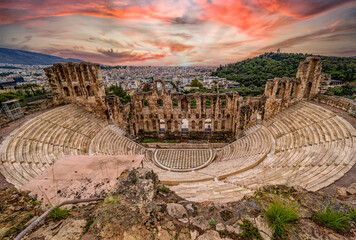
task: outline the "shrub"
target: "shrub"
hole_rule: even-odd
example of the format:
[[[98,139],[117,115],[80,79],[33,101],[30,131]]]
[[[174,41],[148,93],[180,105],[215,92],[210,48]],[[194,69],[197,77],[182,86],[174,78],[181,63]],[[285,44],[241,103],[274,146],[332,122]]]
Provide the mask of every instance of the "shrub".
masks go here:
[[[190,103],[190,104],[192,107],[196,107],[197,104],[195,99],[192,99]]]
[[[258,230],[249,220],[245,219],[244,218],[243,222],[240,226],[243,231],[241,235],[239,236],[242,237],[244,239],[253,239],[262,240],[262,238]]]
[[[61,209],[58,207],[54,209],[49,215],[51,218],[56,219],[61,219],[66,218],[69,214],[69,210],[65,209]]]
[[[131,183],[132,181],[132,184],[136,184],[137,180],[138,179],[132,179]]]
[[[216,221],[213,219],[211,219],[210,222],[210,227],[211,229],[215,229],[216,225]]]
[[[313,217],[313,220],[321,225],[331,229],[338,232],[347,232],[349,229],[349,220],[348,216],[347,216],[342,213],[337,212],[332,209],[328,207],[324,209],[315,213]]]
[[[170,191],[169,188],[168,188],[165,186],[160,186],[162,187],[158,187],[158,191],[161,192],[169,193],[168,192]]]
[[[274,237],[277,238],[284,238],[288,232],[289,230],[289,225],[294,222],[298,220],[298,216],[296,208],[293,204],[288,204],[284,203],[281,199],[275,199],[269,204],[265,210],[265,215],[269,222],[272,226],[274,230]]]
[[[91,219],[87,221],[83,234],[87,233],[91,225],[92,225],[94,221],[91,217]]]

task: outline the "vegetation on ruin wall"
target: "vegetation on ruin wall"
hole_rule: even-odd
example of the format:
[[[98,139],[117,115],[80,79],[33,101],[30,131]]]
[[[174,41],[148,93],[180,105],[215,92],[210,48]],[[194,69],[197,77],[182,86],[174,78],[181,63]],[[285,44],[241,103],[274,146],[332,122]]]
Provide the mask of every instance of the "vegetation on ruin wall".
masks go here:
[[[46,92],[44,88],[42,88],[35,84],[26,84],[19,86],[15,87],[16,91],[11,91],[0,93],[0,103],[14,99],[20,99],[20,103],[24,106],[25,105],[29,102],[33,102],[33,101],[41,99],[46,97],[45,96]]]
[[[257,57],[219,67],[212,75],[221,77],[238,82],[243,86],[250,87],[260,87],[264,85],[268,79],[276,77],[295,77],[299,63],[312,54],[292,53],[275,53],[271,52],[269,53],[265,53]],[[356,58],[339,57],[319,56],[322,60],[322,72],[331,74],[332,79],[340,80],[346,82],[356,81]]]
[[[353,86],[349,84],[347,84],[340,87],[330,88],[328,90],[329,92],[333,92],[335,96],[340,96],[352,99],[354,99],[353,93],[354,95],[356,92],[356,86]]]
[[[104,90],[106,91],[106,95],[110,95],[111,94],[115,95],[119,97],[120,102],[124,104],[131,101],[131,96],[120,86],[111,85],[108,89]]]

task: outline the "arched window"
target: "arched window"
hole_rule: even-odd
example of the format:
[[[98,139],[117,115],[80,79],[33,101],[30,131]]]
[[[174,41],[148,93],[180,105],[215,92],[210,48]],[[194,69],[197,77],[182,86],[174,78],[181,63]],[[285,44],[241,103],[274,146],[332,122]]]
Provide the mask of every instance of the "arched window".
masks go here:
[[[74,89],[75,95],[78,96],[82,96],[81,92],[78,86],[75,86]]]
[[[174,123],[174,127],[176,131],[179,131],[178,127],[179,125],[178,121],[176,120]]]
[[[165,120],[164,119],[160,119],[159,122],[159,133],[165,133]]]
[[[206,134],[210,134],[211,132],[211,119],[206,119],[205,122],[205,132]]]
[[[156,124],[156,120],[152,120],[153,131],[154,130],[158,129],[157,128]]]
[[[183,119],[182,122],[182,134],[188,134],[189,123],[188,119]]]
[[[172,127],[172,123],[169,119],[169,121],[167,121],[167,130],[170,131],[171,131]]]
[[[145,125],[146,129],[146,131],[147,131],[151,130],[149,128],[149,122],[147,120],[145,123],[146,127]]]
[[[183,99],[181,102],[181,110],[183,111],[187,111],[188,109],[188,103],[186,99]]]
[[[192,125],[190,126],[192,126],[192,130],[195,130],[195,121],[192,121]]]
[[[309,98],[311,92],[312,86],[312,82],[309,82],[306,87],[305,94],[304,93],[304,98]]]
[[[162,99],[158,99],[157,102],[158,106],[161,107],[163,106],[163,100]]]
[[[63,89],[65,96],[70,96],[69,89],[67,87],[63,87]]]
[[[214,121],[214,131],[217,131],[218,129],[218,121]]]
[[[199,123],[199,129],[201,130],[203,127],[203,122],[201,120]]]
[[[91,86],[88,85],[86,88],[87,90],[88,96],[94,96],[94,92],[91,87]]]
[[[221,126],[221,130],[225,130],[225,120],[222,120]]]

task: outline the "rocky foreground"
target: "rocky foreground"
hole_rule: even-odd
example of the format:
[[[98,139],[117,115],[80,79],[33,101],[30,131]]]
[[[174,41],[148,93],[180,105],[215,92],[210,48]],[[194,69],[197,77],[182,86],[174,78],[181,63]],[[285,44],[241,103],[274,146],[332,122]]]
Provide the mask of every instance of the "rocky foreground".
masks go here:
[[[221,204],[210,202],[199,203],[191,202],[181,198],[160,183],[157,176],[152,170],[142,169],[124,172],[119,178],[112,192],[106,196],[104,201],[95,203],[67,207],[68,210],[62,209],[51,215],[24,239],[76,239],[85,240],[108,239],[183,239],[211,240],[220,239],[276,239],[280,238],[289,239],[356,239],[355,214],[355,209],[337,199],[322,194],[310,192],[301,189],[282,186],[269,186],[262,189],[255,194],[240,201]],[[12,239],[47,209],[39,202],[32,198],[25,192],[19,192],[13,189],[1,189],[0,194],[0,235],[1,239]],[[287,206],[293,206],[297,213],[298,218],[289,223],[283,236],[278,236],[274,226],[267,216],[266,211],[271,202],[282,202]],[[350,216],[348,228],[341,231],[329,229],[315,220],[315,213],[326,208]]]

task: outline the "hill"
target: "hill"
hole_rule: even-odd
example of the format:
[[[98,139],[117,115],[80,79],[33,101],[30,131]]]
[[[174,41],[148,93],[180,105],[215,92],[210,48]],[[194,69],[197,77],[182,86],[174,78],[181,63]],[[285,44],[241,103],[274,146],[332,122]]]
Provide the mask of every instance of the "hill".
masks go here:
[[[264,85],[268,79],[276,77],[295,77],[299,63],[309,56],[314,56],[310,54],[294,53],[275,53],[271,52],[269,53],[265,53],[259,56],[223,66],[221,66],[211,75],[215,76],[224,77],[230,80],[240,82],[242,86],[250,87],[255,86],[259,87]],[[356,81],[356,58],[325,56],[313,55],[318,56],[323,60],[322,72],[331,74],[332,78],[346,82]]]
[[[38,53],[27,51],[12,49],[4,48],[0,48],[0,63],[16,64],[33,65],[51,65],[55,63],[64,62],[82,62],[82,60],[76,59],[69,59],[71,58],[65,59],[60,57],[49,55]]]

